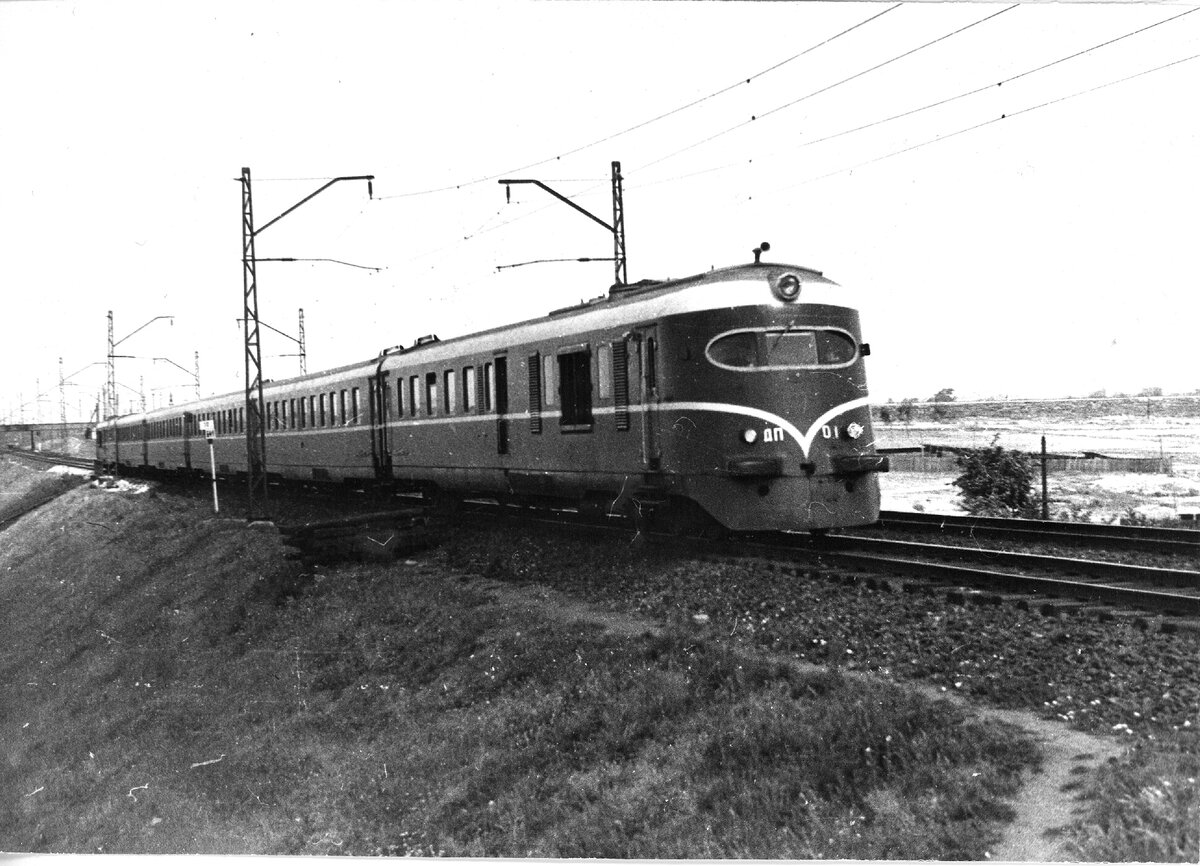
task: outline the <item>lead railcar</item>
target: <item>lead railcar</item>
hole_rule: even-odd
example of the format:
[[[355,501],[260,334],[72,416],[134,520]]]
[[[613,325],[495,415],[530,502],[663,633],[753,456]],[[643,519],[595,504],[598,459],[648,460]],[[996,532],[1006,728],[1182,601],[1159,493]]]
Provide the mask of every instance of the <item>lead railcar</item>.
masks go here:
[[[878,473],[888,467],[873,445],[858,310],[842,288],[815,270],[789,265],[757,263],[715,270],[687,278],[614,287],[606,296],[535,319],[448,341],[425,337],[409,348],[396,347],[358,365],[264,385],[268,474],[279,478],[312,482],[375,482],[445,497],[480,495],[515,501],[571,504],[595,511],[631,512],[670,525],[702,525],[710,519],[732,530],[816,530],[873,523],[879,515]],[[214,420],[218,472],[229,477],[246,473],[244,395],[233,394],[104,422],[99,431],[98,460],[132,470],[201,471],[208,461],[197,433],[200,420]]]

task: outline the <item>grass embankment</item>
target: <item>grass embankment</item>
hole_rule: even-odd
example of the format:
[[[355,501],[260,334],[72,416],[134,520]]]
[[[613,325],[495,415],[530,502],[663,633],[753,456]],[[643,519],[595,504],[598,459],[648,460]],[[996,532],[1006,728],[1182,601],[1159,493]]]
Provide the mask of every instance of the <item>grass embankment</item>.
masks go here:
[[[31,469],[29,465],[17,459],[9,457],[0,457],[0,528],[4,527],[38,504],[61,494],[82,483],[83,477],[76,475]]]
[[[771,652],[925,683],[993,705],[1025,710],[1092,732],[1117,737],[1131,748],[1128,754],[1092,776],[1082,776],[1060,797],[1080,796],[1085,810],[1068,832],[1064,849],[1086,860],[1196,862],[1200,852],[1200,728],[1200,675],[1195,664],[1200,644],[1193,632],[1166,634],[1128,622],[1101,623],[1091,616],[1046,617],[1014,606],[949,605],[942,593],[883,592],[810,574],[797,579],[763,567],[738,564],[693,562],[671,557],[634,559],[620,546],[575,543],[552,531],[528,531],[520,533],[478,532],[454,547],[454,558],[506,581],[552,587],[576,597],[669,621],[701,611],[710,617],[713,632]]]
[[[536,593],[502,593],[441,550],[408,564],[344,566],[307,577],[282,560],[275,535],[205,518],[204,505],[170,494],[134,496],[81,488],[0,535],[0,617],[6,638],[0,659],[0,744],[6,768],[0,786],[0,849],[67,852],[323,853],[589,857],[730,857],[967,859],[983,857],[1009,813],[1001,798],[1015,791],[1017,772],[1035,759],[1035,748],[1015,730],[967,720],[959,709],[886,685],[750,659],[685,628],[619,638],[549,609]]]
[[[1067,830],[1067,849],[1083,861],[1197,863],[1200,852],[1200,737],[1193,731],[1151,737],[1138,743],[1118,762],[1101,767],[1093,777],[1080,783],[1081,797],[1090,803],[1089,815]]]

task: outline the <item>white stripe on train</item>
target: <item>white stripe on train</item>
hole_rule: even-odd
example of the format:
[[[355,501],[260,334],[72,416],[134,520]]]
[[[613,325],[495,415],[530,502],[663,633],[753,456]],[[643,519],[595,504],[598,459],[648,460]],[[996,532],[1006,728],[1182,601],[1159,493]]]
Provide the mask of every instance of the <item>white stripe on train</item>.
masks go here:
[[[656,405],[632,404],[625,408],[630,412],[660,411],[677,411],[714,412],[754,418],[782,429],[795,440],[807,459],[815,436],[824,425],[840,414],[869,404],[869,398],[861,397],[832,407],[816,419],[806,432],[802,433],[794,424],[776,414],[752,407],[725,403],[680,401],[660,403]],[[495,422],[499,416],[492,414],[470,414],[389,421],[387,427],[393,431],[412,427],[485,422]],[[365,423],[334,427],[320,427],[267,432],[268,439],[340,434],[358,429],[369,436],[371,426]],[[593,415],[614,415],[617,407],[607,406],[593,408]],[[503,418],[515,421],[529,420],[530,412],[505,414]],[[562,417],[559,410],[545,410],[540,413],[541,419],[552,419]],[[226,434],[215,437],[219,440],[244,440],[244,434]],[[177,437],[173,439],[152,440],[159,442],[183,441]],[[191,440],[198,441],[203,437],[195,436]]]

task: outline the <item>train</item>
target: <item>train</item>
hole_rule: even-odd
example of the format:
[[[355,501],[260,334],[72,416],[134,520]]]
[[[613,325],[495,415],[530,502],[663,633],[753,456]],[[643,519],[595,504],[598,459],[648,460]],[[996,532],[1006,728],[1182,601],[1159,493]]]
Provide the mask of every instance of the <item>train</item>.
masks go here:
[[[629,513],[647,525],[688,532],[712,526],[727,531],[822,531],[877,522],[880,499],[878,474],[888,470],[888,458],[875,452],[864,363],[871,349],[861,338],[858,308],[847,289],[811,268],[759,261],[764,244],[753,261],[683,278],[615,285],[604,295],[521,322],[451,339],[430,335],[338,369],[263,383],[266,477],[273,483],[377,485],[450,503],[474,496],[530,506],[567,507],[595,514]],[[211,455],[204,431],[212,430],[212,464],[221,479],[247,478],[247,397],[241,391],[105,420],[96,429],[97,464],[103,471],[208,475]]]

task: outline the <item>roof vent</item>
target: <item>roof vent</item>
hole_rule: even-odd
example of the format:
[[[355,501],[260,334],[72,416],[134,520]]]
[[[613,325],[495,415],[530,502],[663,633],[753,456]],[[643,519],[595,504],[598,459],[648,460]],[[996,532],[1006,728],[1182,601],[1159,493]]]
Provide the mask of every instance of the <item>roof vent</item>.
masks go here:
[[[436,334],[430,334],[417,338],[415,345],[420,346],[441,341]]]

